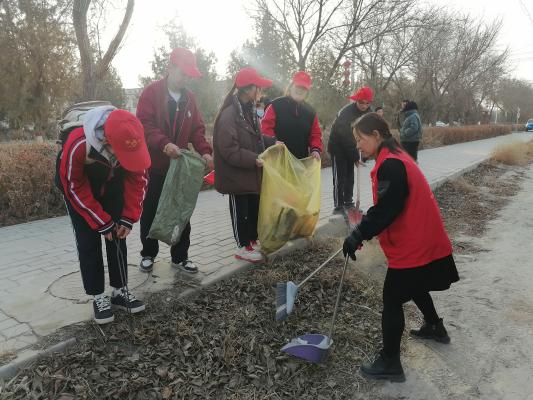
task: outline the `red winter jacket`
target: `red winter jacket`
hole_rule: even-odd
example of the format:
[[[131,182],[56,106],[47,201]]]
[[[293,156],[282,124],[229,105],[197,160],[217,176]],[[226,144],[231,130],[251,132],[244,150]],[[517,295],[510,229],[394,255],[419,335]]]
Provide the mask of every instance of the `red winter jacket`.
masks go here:
[[[146,141],[151,157],[151,165],[150,172],[159,175],[165,175],[169,165],[169,157],[163,153],[163,148],[169,143],[173,143],[183,149],[188,149],[188,143],[192,143],[195,150],[202,155],[212,153],[212,149],[205,137],[205,126],[193,92],[183,89],[174,120],[174,127],[170,126],[168,103],[169,97],[166,78],[151,83],[144,89],[140,96],[137,107],[136,114],[144,126]]]
[[[435,260],[446,257],[452,253],[452,247],[444,226],[436,200],[422,172],[412,158],[403,151],[398,154],[391,153],[386,147],[380,151],[375,166],[371,172],[372,188],[374,204],[378,202],[378,185],[377,172],[384,161],[389,158],[399,159],[404,165],[406,170],[408,187],[408,194],[403,211],[394,220],[389,226],[378,235],[380,244],[388,260],[389,268],[403,269],[426,265]]]
[[[118,165],[113,167],[105,158],[89,157],[90,146],[86,142],[84,130],[80,127],[73,130],[69,135],[63,147],[58,171],[66,201],[70,203],[77,213],[81,215],[92,229],[104,234],[110,232],[116,222],[131,229],[133,224],[139,220],[142,210],[148,180],[146,171],[139,174],[124,170],[123,206],[120,221],[114,221],[110,215],[104,211],[102,206],[96,197],[102,196],[106,190],[106,184],[122,167]],[[95,174],[98,178],[89,178],[88,169],[98,166],[108,177]]]

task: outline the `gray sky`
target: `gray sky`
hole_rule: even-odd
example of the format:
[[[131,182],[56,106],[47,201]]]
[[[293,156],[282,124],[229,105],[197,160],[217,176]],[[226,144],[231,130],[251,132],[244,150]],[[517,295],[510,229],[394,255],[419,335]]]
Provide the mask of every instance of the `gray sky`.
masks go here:
[[[196,37],[200,45],[209,51],[214,51],[218,59],[217,69],[220,74],[224,74],[226,65],[230,52],[241,45],[247,39],[253,36],[252,24],[243,4],[251,4],[248,0],[200,0],[192,1],[162,0],[136,1],[134,14],[122,48],[113,63],[122,78],[124,86],[128,88],[138,86],[138,76],[151,73],[149,63],[153,56],[153,50],[166,42],[158,29],[176,14],[190,35]],[[509,47],[511,52],[510,65],[514,76],[527,79],[533,82],[533,0],[426,0],[427,3],[448,7],[488,21],[498,18],[502,18],[503,26],[499,41],[500,48]]]

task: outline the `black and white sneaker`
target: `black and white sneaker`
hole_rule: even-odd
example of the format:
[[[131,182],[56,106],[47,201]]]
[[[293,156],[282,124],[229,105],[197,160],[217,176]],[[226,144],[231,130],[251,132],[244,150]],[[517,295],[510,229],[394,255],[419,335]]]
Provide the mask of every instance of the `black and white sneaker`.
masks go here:
[[[113,312],[111,308],[110,298],[107,296],[103,296],[94,299],[93,304],[94,315],[94,319],[97,324],[106,324],[114,321],[114,316]]]
[[[118,309],[127,311],[131,310],[131,313],[137,313],[145,310],[145,304],[140,300],[136,299],[136,297],[130,292],[127,293],[124,289],[120,293],[111,297],[111,303],[113,307]]]
[[[154,263],[154,257],[147,256],[143,256],[140,265],[140,270],[147,273],[152,272]]]
[[[185,261],[177,263],[173,261],[172,265],[179,268],[183,271],[192,274],[194,274],[198,272],[198,268],[196,266],[193,262],[189,260],[185,260]]]

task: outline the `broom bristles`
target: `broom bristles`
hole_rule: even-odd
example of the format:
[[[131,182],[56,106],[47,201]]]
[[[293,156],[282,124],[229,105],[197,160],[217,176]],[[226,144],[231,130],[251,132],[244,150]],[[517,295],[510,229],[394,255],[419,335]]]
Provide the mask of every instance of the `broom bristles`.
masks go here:
[[[284,320],[288,316],[287,311],[287,282],[278,283],[276,287],[276,311],[275,320],[278,321]]]

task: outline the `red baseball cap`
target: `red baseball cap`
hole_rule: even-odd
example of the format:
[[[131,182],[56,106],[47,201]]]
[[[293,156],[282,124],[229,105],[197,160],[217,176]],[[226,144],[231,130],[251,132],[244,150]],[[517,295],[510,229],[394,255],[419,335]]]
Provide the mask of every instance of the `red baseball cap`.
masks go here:
[[[177,66],[181,69],[184,74],[192,78],[202,77],[202,73],[198,70],[195,55],[189,50],[185,48],[176,48],[171,52],[170,57],[170,63]]]
[[[111,112],[104,124],[104,134],[114,153],[123,168],[132,172],[141,172],[147,169],[151,164],[150,156],[146,145],[143,126],[139,120],[132,114],[124,110],[118,109]]]
[[[246,67],[241,69],[237,74],[235,78],[235,83],[237,88],[245,87],[247,86],[254,85],[260,88],[267,88],[272,86],[272,81],[262,77],[260,75],[255,69],[250,67]]]
[[[312,81],[311,76],[307,73],[303,71],[299,71],[294,74],[292,78],[292,84],[295,86],[299,86],[304,88],[309,91],[312,85]]]
[[[364,86],[357,90],[353,95],[348,98],[355,101],[363,101],[372,102],[373,100],[373,91],[370,87],[366,86]]]

